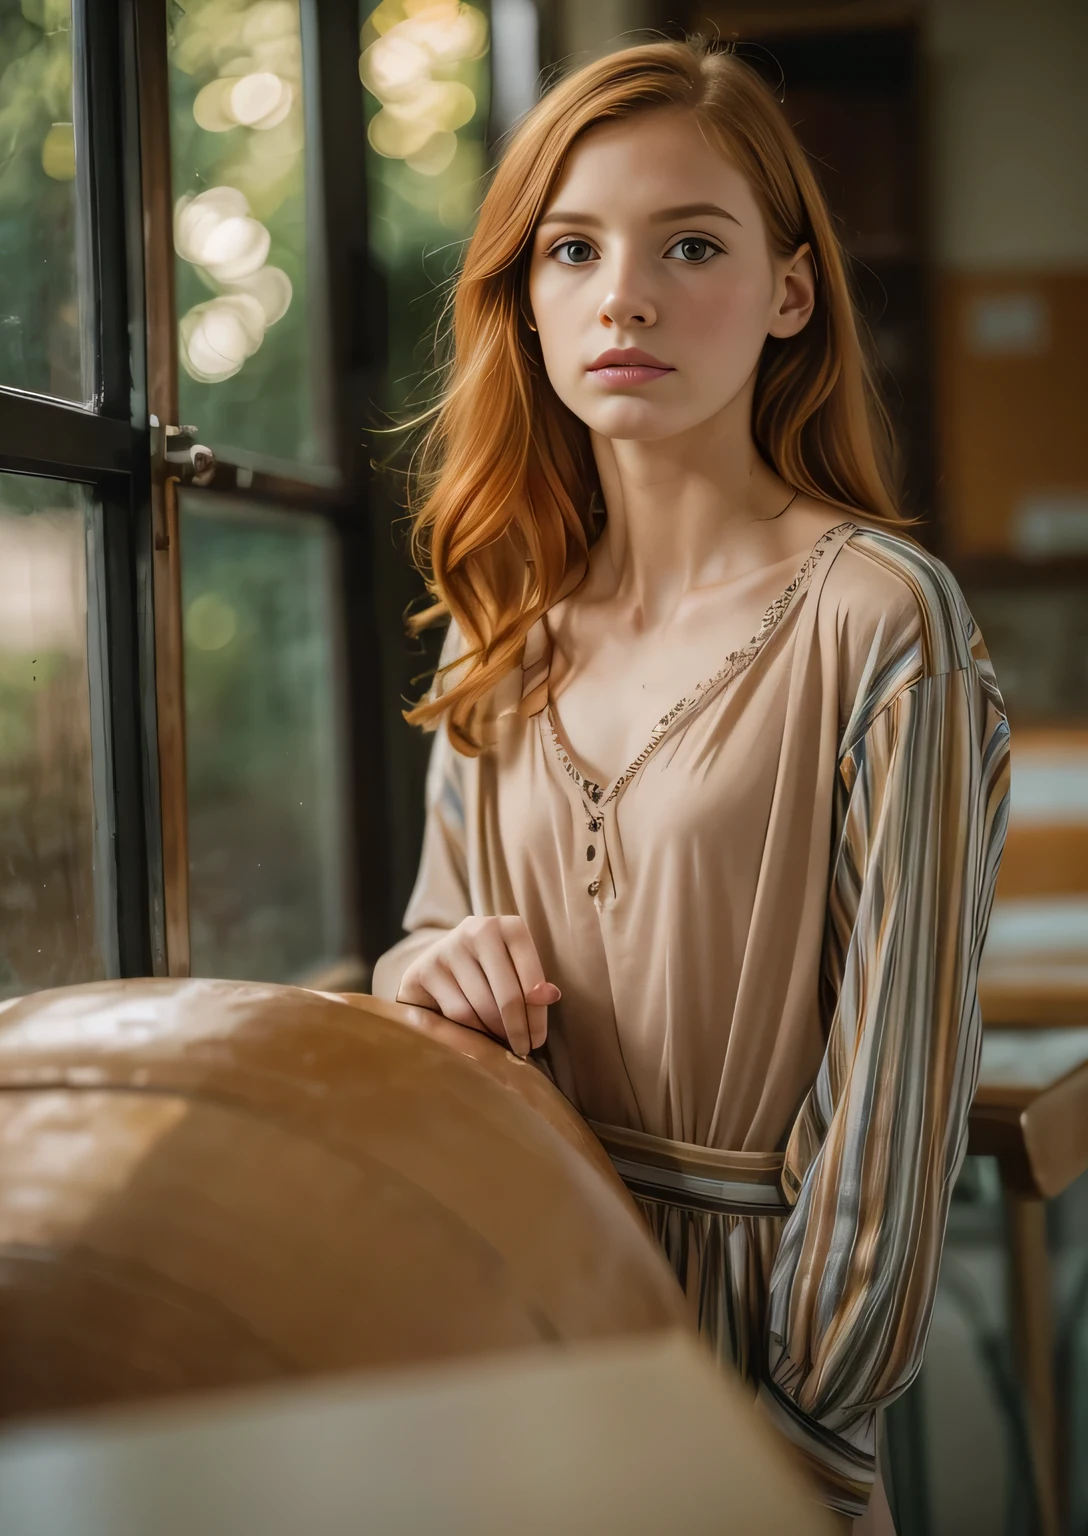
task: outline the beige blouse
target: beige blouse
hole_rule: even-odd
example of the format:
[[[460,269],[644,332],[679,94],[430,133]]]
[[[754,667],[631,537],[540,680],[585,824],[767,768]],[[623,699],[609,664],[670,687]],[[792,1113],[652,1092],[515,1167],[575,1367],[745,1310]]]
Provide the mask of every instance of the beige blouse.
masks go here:
[[[373,992],[393,999],[409,960],[468,914],[520,914],[563,1001],[548,1009],[547,1065],[562,1090],[590,1120],[725,1153],[781,1153],[780,1212],[719,1214],[656,1198],[645,1209],[715,1345],[735,1362],[812,1463],[834,1508],[859,1515],[873,1478],[873,1410],[906,1387],[919,1366],[935,1288],[949,1195],[963,1153],[980,1043],[976,977],[1007,819],[1008,729],[986,650],[950,572],[904,535],[844,521],[823,535],[754,638],[648,730],[646,748],[613,784],[597,785],[580,774],[547,702],[551,645],[545,616],[528,636],[522,668],[496,686],[488,713],[488,750],[476,760],[456,755],[440,727],[431,757],[423,860],[404,921],[408,935],[376,963]],[[460,653],[451,632],[443,660]]]

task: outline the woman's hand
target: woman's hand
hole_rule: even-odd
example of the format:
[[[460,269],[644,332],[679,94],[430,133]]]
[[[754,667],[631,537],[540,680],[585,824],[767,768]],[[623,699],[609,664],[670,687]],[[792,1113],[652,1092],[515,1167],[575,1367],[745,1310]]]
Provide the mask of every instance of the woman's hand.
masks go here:
[[[411,962],[402,978],[396,1001],[435,1010],[457,1023],[504,1039],[515,1053],[522,1056],[543,1044],[547,1033],[547,1006],[560,1000],[560,990],[545,979],[537,951],[523,919],[513,916],[467,917]]]

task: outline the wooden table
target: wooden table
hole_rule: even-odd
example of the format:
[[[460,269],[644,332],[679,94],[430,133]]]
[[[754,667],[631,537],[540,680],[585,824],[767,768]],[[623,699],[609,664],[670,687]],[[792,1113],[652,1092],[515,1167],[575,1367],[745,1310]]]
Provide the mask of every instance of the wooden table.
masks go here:
[[[1058,1536],[1065,1501],[1061,1474],[1055,1384],[1051,1277],[1046,1238],[1045,1202],[1064,1191],[1088,1166],[1088,991],[1053,977],[1032,989],[1028,975],[1003,989],[994,979],[982,990],[983,1014],[989,1025],[984,1038],[980,1083],[970,1117],[969,1152],[997,1158],[1005,1197],[1014,1344],[1023,1392],[1044,1536]]]
[[[684,1329],[644,1337],[536,1348],[487,1359],[244,1393],[42,1425],[0,1435],[0,1528],[6,1536],[357,1536],[608,1536],[654,1536],[682,1532],[689,1536],[827,1536],[837,1528],[786,1455],[776,1432]]]
[[[1088,956],[1058,955],[1026,961],[1021,959],[993,962],[984,966],[979,991],[983,1019],[987,1030],[1014,1028],[1031,1030],[1088,1026]]]

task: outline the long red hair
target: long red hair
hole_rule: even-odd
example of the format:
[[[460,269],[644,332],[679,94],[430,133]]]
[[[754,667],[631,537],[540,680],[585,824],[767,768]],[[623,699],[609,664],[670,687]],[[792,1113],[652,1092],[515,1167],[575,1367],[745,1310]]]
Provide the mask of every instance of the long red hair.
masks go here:
[[[762,456],[790,487],[832,505],[879,521],[902,523],[892,486],[890,432],[861,339],[842,250],[818,184],[779,104],[758,75],[735,55],[690,42],[662,42],[612,53],[561,81],[524,118],[494,173],[455,288],[448,376],[413,468],[411,550],[434,602],[407,622],[414,635],[448,613],[468,645],[455,682],[404,713],[408,722],[431,726],[446,712],[452,744],[468,755],[481,750],[473,727],[477,708],[496,683],[517,664],[530,626],[553,604],[572,567],[584,567],[591,539],[590,510],[598,478],[587,429],[555,396],[524,312],[532,237],[574,143],[594,125],[665,107],[688,109],[710,131],[755,190],[773,248],[784,256],[809,243],[817,272],[815,309],[806,327],[793,339],[768,338],[758,369],[752,420],[753,437]]]

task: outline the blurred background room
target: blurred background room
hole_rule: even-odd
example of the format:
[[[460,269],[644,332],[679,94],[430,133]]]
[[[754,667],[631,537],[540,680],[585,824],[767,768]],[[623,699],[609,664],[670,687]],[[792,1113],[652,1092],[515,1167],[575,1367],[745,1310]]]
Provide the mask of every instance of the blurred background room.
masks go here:
[[[435,666],[439,632],[407,642],[403,615],[422,590],[409,564],[389,425],[429,402],[444,301],[501,140],[549,81],[597,54],[651,36],[703,32],[735,46],[772,82],[815,165],[837,215],[901,446],[905,506],[923,519],[914,533],[955,572],[985,635],[1012,722],[1012,820],[982,972],[984,1066],[924,1371],[890,1415],[889,1450],[901,1536],[1088,1534],[1088,827],[1088,10],[1082,0],[764,0],[380,0],[0,0],[0,998],[102,977],[186,974],[366,990],[371,961],[396,938],[418,861],[428,740],[400,718]]]

